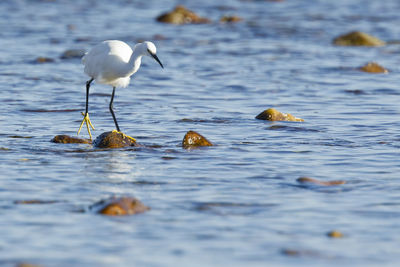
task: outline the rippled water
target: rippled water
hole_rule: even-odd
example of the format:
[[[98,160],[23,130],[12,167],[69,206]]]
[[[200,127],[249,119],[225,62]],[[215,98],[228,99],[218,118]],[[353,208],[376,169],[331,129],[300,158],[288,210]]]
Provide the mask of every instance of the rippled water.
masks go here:
[[[170,1],[49,1],[0,1],[0,81],[1,95],[0,165],[2,171],[0,183],[0,264],[8,266],[26,262],[49,266],[174,266],[359,265],[399,265],[400,169],[399,45],[394,44],[376,48],[332,46],[333,37],[354,30],[364,31],[386,41],[399,39],[400,3],[396,1],[243,1],[183,1],[187,7],[213,20],[212,24],[176,26],[156,22],[154,17],[175,7]],[[88,49],[104,39],[118,39],[133,44],[141,40],[154,40],[165,69],[161,69],[153,60],[147,58],[127,89],[117,89],[114,105],[121,129],[148,147],[136,149],[97,150],[88,145],[62,145],[49,142],[56,134],[75,135],[84,109],[86,77],[79,59],[60,59],[61,54],[68,49]],[[133,195],[152,208],[149,212],[135,216],[112,218],[96,215],[88,209],[93,203],[114,195]],[[96,136],[115,127],[107,108],[112,88],[94,83],[90,100],[90,112]],[[253,117],[270,106],[303,118],[305,123],[259,121]],[[187,151],[179,146],[187,130],[196,130],[217,146]],[[304,186],[295,181],[301,175],[323,180],[346,180],[346,184],[334,187]],[[389,69],[390,74],[367,74],[355,68],[373,60]],[[218,23],[220,16],[233,14],[242,17],[243,21],[236,24]],[[346,237],[331,240],[325,233],[334,229],[341,231]],[[41,200],[49,203],[25,205],[15,203],[21,200]],[[47,63],[35,63],[37,57],[48,57],[55,61]]]

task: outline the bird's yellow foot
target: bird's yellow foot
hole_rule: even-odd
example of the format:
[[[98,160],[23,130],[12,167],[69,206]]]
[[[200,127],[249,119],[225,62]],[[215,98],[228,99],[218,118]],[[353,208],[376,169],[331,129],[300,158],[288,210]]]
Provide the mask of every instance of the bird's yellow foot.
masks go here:
[[[125,137],[128,138],[135,142],[136,142],[136,139],[123,133],[116,130],[111,131],[114,132],[122,134],[124,138]]]
[[[81,112],[81,113],[84,117],[80,125],[79,129],[77,133],[78,136],[80,132],[84,123],[86,123],[87,129],[91,140],[92,138],[92,137],[89,126],[94,130],[95,130],[95,129],[90,120],[89,115],[88,113]]]

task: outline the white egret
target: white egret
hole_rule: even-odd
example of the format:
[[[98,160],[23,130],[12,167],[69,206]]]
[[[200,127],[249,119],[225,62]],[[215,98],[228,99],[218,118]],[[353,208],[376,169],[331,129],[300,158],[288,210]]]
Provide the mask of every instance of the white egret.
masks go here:
[[[113,118],[117,131],[120,132],[120,130],[113,109],[113,101],[116,87],[127,87],[130,81],[130,76],[137,72],[140,67],[142,56],[150,56],[156,60],[163,69],[163,66],[156,54],[156,47],[153,43],[148,41],[136,44],[132,50],[130,46],[124,42],[116,40],[107,40],[95,46],[82,58],[82,62],[84,65],[84,71],[91,79],[86,82],[86,108],[85,113],[81,112],[84,117],[81,123],[77,134],[79,134],[84,123],[85,123],[91,140],[92,137],[89,126],[94,130],[94,128],[89,118],[88,109],[90,84],[94,80],[99,83],[104,84],[111,85],[113,89],[109,106],[109,109]]]

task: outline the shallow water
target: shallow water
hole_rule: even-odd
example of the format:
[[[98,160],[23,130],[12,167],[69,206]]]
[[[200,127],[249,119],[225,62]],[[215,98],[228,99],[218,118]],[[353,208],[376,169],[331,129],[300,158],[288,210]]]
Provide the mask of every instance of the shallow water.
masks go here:
[[[218,5],[213,1],[184,1],[187,7],[213,20],[212,24],[176,26],[157,23],[154,17],[174,7],[169,1],[78,1],[11,1],[1,1],[0,30],[0,101],[1,105],[0,156],[1,175],[0,186],[0,264],[7,266],[28,262],[48,266],[173,266],[358,265],[399,265],[400,167],[398,162],[400,142],[399,45],[394,44],[376,48],[336,47],[330,43],[335,36],[354,30],[364,31],[387,41],[400,37],[399,1],[287,1],[279,2],[230,0]],[[104,39],[118,39],[133,44],[140,40],[153,40],[165,69],[147,57],[128,88],[117,90],[114,104],[121,129],[148,147],[135,149],[96,150],[88,145],[62,145],[49,142],[56,134],[76,135],[84,108],[86,77],[79,59],[60,59],[61,54],[67,49],[88,49]],[[114,195],[136,196],[152,210],[136,216],[112,218],[96,215],[88,209],[93,203]],[[95,136],[113,129],[113,122],[107,108],[112,88],[94,83],[91,90],[90,107],[91,119],[96,128]],[[253,117],[270,106],[304,119],[305,123],[259,121]],[[179,146],[187,130],[196,130],[217,146],[187,151]],[[301,175],[323,180],[345,180],[347,184],[331,187],[305,186],[295,182]],[[390,74],[367,74],[355,68],[374,60],[390,70]],[[226,14],[236,14],[245,20],[236,24],[220,24],[217,19]],[[337,229],[346,235],[341,239],[328,239],[326,232]],[[33,200],[51,201],[44,204],[21,205],[14,201]],[[38,64],[34,61],[39,57],[53,58],[54,62]],[[286,255],[285,250],[299,251],[297,256]]]

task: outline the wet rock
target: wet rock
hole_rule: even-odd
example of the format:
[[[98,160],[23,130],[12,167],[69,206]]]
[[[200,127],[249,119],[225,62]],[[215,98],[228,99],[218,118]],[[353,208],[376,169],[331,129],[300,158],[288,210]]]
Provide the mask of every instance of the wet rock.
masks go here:
[[[62,53],[63,54],[59,57],[62,59],[80,58],[82,58],[84,55],[86,51],[83,49],[69,49]]]
[[[112,198],[95,203],[90,209],[95,209],[97,213],[109,216],[114,216],[131,215],[144,212],[150,210],[150,208],[144,205],[142,202],[135,198],[131,197],[112,197]]]
[[[103,133],[95,139],[93,143],[95,147],[100,148],[120,148],[132,146],[140,146],[136,141],[135,139],[129,136],[124,134],[124,133],[114,130],[112,131]]]
[[[213,146],[213,144],[205,138],[205,137],[194,131],[188,131],[185,135],[182,142],[182,147],[185,148],[191,148],[205,146]]]
[[[27,136],[15,135],[11,135],[7,137],[12,138],[17,138],[20,139],[18,138],[25,139],[29,139],[34,137],[32,136]]]
[[[355,31],[339,36],[333,40],[333,44],[341,46],[382,46],[386,44],[385,42],[375,37],[365,33],[357,31]]]
[[[265,110],[256,116],[256,119],[274,121],[290,121],[303,122],[304,120],[300,118],[297,118],[290,114],[288,114],[282,113],[277,110],[273,108],[268,108],[270,109]]]
[[[225,23],[234,23],[242,21],[242,18],[241,18],[237,16],[224,16],[220,18],[220,22]]]
[[[33,62],[34,63],[50,63],[55,61],[54,59],[46,57],[40,57],[36,58]]]
[[[182,25],[183,24],[193,24],[210,23],[210,20],[206,18],[200,17],[198,15],[182,6],[183,5],[177,5],[173,11],[162,14],[161,15],[157,17],[157,21],[165,23],[176,24]]]
[[[373,73],[388,73],[388,70],[378,64],[374,62],[370,62],[365,65],[359,68],[359,70],[366,72]]]
[[[352,90],[348,89],[350,90],[345,90],[346,93],[348,93],[356,95],[363,95],[367,93],[363,90],[358,89]]]
[[[92,40],[92,37],[85,36],[83,37],[79,37],[75,38],[75,39],[74,41],[79,43],[80,42],[88,42]]]
[[[333,238],[341,238],[345,236],[339,231],[335,230],[328,232],[327,235],[328,237]]]
[[[61,143],[65,144],[74,143],[91,144],[92,144],[92,141],[89,139],[85,139],[74,137],[73,137],[66,135],[57,135],[50,141],[56,143]]]
[[[331,186],[344,184],[347,182],[343,180],[324,181],[322,181],[315,179],[307,177],[301,177],[297,179],[297,182],[305,184],[308,183],[310,183],[323,186]]]

